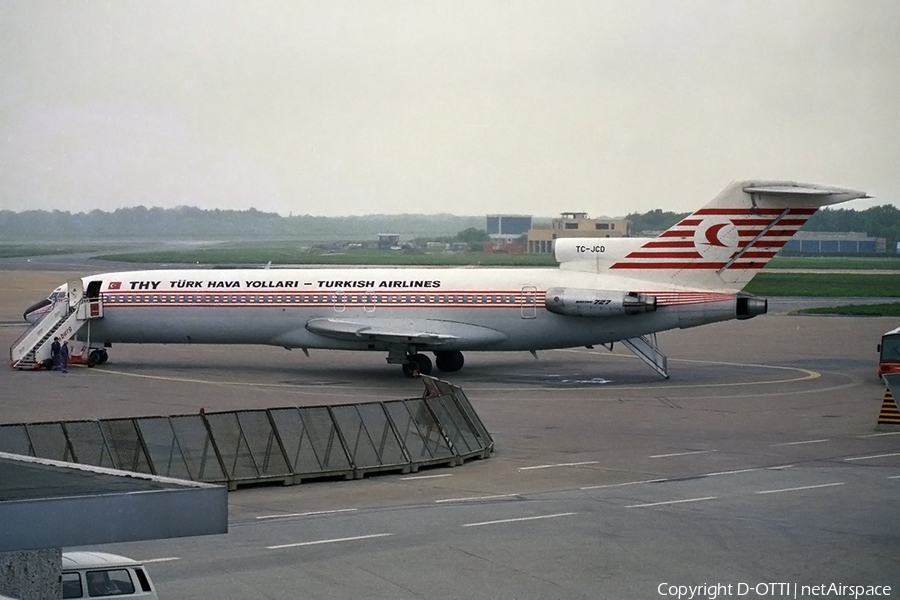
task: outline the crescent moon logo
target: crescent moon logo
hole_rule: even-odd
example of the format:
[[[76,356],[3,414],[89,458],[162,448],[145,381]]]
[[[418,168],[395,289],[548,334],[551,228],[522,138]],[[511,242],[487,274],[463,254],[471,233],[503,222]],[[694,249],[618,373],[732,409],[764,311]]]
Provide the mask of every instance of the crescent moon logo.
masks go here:
[[[727,219],[712,217],[703,220],[696,228],[694,234],[694,246],[696,250],[704,260],[715,262],[726,261],[737,251],[739,244],[739,233],[733,222]]]
[[[728,225],[728,223],[719,223],[713,225],[706,230],[705,235],[706,240],[710,245],[724,247],[728,245],[719,238],[720,231]]]

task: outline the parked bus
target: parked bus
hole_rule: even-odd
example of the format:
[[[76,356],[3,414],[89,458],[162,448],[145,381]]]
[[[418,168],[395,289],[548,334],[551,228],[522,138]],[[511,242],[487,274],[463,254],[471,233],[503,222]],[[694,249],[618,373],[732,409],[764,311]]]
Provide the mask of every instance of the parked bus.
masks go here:
[[[900,327],[884,334],[878,347],[879,355],[879,363],[878,372],[880,376],[887,373],[900,373]]]

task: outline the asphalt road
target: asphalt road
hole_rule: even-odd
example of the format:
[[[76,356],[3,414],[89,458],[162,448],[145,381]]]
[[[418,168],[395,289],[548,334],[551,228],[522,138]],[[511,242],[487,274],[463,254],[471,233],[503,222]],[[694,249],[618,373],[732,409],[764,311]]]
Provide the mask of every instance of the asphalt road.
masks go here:
[[[162,598],[282,599],[305,598],[652,598],[670,594],[669,586],[730,585],[745,598],[794,595],[767,584],[795,584],[800,598],[805,584],[890,585],[895,597],[900,587],[900,433],[874,430],[885,388],[874,375],[878,335],[897,326],[894,319],[773,315],[660,334],[660,344],[669,356],[670,380],[663,380],[626,353],[582,349],[544,352],[536,362],[529,354],[469,353],[465,369],[449,378],[464,389],[496,441],[496,455],[486,460],[406,475],[388,474],[361,479],[239,489],[229,495],[230,531],[227,535],[110,545],[101,549],[145,560]],[[67,374],[0,370],[0,422],[181,413],[238,408],[336,403],[418,396],[422,384],[404,378],[378,354],[315,351],[310,358],[278,348],[195,346],[125,346],[112,348],[110,363],[94,369],[74,368]],[[6,272],[7,290],[0,293],[0,339],[8,345],[24,330],[15,321],[17,299],[45,284],[46,273]]]

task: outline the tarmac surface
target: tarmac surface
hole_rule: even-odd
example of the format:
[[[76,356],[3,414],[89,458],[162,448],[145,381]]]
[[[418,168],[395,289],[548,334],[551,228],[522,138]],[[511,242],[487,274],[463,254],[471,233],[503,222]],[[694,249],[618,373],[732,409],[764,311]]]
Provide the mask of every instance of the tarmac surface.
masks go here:
[[[110,545],[98,548],[145,561],[162,598],[395,598],[644,598],[678,596],[677,586],[721,585],[717,597],[814,597],[804,586],[829,585],[891,586],[890,597],[900,596],[900,433],[874,429],[885,389],[875,373],[879,335],[897,326],[895,319],[794,316],[780,311],[766,316],[659,334],[660,345],[669,357],[670,380],[663,380],[621,348],[543,351],[535,361],[528,353],[467,353],[464,370],[445,377],[464,390],[494,438],[496,453],[489,459],[407,475],[385,474],[354,481],[320,481],[289,487],[244,487],[230,494],[228,535]],[[0,422],[170,414],[243,408],[341,403],[420,396],[422,384],[405,378],[378,353],[313,352],[311,358],[276,347],[149,345],[113,347],[108,364],[92,369],[73,367],[68,374],[0,370]],[[20,312],[67,278],[63,272],[9,270],[0,295],[0,340],[8,346],[26,329]],[[709,587],[694,596],[711,597]]]

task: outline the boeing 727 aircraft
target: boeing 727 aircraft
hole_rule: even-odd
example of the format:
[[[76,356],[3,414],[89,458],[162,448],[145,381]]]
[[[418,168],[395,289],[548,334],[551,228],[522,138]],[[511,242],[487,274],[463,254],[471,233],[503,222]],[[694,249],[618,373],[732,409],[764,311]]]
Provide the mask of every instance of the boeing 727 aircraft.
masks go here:
[[[661,375],[668,378],[666,359],[657,346],[655,332],[734,319],[748,319],[767,312],[767,300],[742,293],[742,289],[821,206],[867,197],[863,192],[827,186],[767,181],[748,181],[731,184],[709,204],[655,238],[557,239],[554,252],[560,268],[452,268],[153,270],[108,273],[71,280],[25,313],[27,320],[46,313],[11,349],[11,362],[16,369],[47,366],[53,337],[83,341],[88,364],[106,363],[108,346],[120,343],[264,344],[287,348],[385,351],[388,363],[401,365],[406,376],[431,373],[433,352],[438,370],[451,373],[464,367],[463,351],[529,351],[622,343]]]

